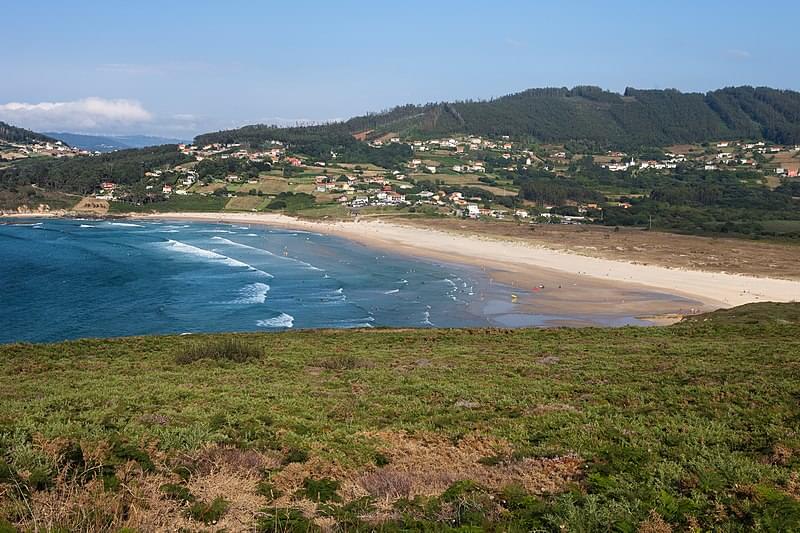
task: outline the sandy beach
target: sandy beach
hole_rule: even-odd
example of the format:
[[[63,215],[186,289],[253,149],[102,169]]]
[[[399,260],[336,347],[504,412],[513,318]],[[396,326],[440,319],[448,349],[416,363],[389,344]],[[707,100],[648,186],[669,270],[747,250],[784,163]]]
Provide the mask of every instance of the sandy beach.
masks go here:
[[[800,281],[755,277],[724,273],[670,268],[590,257],[530,244],[480,235],[465,235],[390,222],[372,220],[321,222],[299,219],[279,214],[252,213],[161,213],[149,215],[134,215],[138,218],[207,221],[266,225],[310,231],[342,237],[374,248],[401,254],[408,254],[437,261],[470,265],[483,269],[495,280],[519,289],[519,304],[526,307],[532,305],[540,312],[558,314],[578,313],[641,316],[660,323],[673,321],[685,314],[761,301],[800,301]],[[684,298],[678,300],[667,295]]]

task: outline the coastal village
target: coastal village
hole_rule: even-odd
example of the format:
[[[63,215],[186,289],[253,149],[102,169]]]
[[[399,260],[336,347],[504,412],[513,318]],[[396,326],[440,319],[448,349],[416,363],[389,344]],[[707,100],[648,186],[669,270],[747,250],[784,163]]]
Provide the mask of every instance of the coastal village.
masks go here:
[[[0,141],[0,162],[37,157],[54,157],[58,158],[71,157],[82,155],[99,155],[100,152],[92,152],[83,149],[72,147],[61,141],[48,142],[38,141],[23,143],[16,142]]]
[[[678,167],[713,172],[727,170],[748,170],[757,172],[768,186],[778,186],[783,179],[796,178],[800,169],[800,146],[782,146],[762,142],[726,141],[696,145],[675,145],[647,154],[631,154],[620,151],[582,153],[571,151],[569,146],[523,143],[504,136],[493,138],[466,135],[415,141],[388,135],[365,141],[377,151],[391,145],[406,145],[411,156],[393,169],[370,164],[340,162],[336,152],[324,161],[307,156],[278,140],[256,147],[240,144],[176,145],[187,161],[177,166],[147,169],[143,177],[144,197],[131,195],[132,187],[104,180],[92,196],[81,203],[88,211],[106,212],[112,204],[137,204],[141,207],[172,207],[176,200],[186,205],[204,198],[214,198],[217,209],[248,211],[276,210],[297,205],[314,207],[316,216],[339,216],[405,212],[478,219],[511,219],[534,224],[549,223],[576,224],[594,222],[609,207],[627,209],[638,195],[621,191],[604,193],[605,201],[567,201],[562,205],[518,199],[519,188],[513,181],[513,173],[544,171],[563,178],[580,175],[588,158],[595,167],[611,173],[634,175],[674,172]],[[0,157],[8,161],[23,158],[92,155],[86,151],[70,147],[60,142],[10,143],[1,147]],[[47,211],[48,205],[20,206],[21,210]]]

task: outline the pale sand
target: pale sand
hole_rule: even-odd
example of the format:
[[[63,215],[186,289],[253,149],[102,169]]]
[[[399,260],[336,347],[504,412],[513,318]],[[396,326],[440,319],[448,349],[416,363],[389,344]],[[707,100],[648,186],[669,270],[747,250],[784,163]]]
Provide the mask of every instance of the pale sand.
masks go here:
[[[675,320],[688,312],[735,306],[753,302],[772,301],[777,302],[800,301],[800,281],[753,277],[717,272],[676,269],[589,257],[517,241],[510,241],[479,235],[469,236],[381,221],[321,222],[298,219],[279,214],[253,213],[162,213],[135,217],[161,219],[181,219],[267,225],[312,231],[342,237],[388,251],[453,263],[461,263],[481,267],[497,281],[519,287],[522,305],[535,303],[536,312],[559,314],[580,313],[614,315],[674,315]],[[689,299],[679,302],[664,295],[673,295]],[[545,289],[537,293],[538,285],[545,285]]]

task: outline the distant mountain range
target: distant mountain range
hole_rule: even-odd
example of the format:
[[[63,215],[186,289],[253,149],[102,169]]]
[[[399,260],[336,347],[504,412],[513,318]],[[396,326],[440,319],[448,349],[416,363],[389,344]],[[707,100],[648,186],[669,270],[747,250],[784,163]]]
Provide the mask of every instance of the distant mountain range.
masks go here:
[[[135,148],[142,148],[167,144],[177,144],[185,142],[177,139],[140,135],[120,136],[103,136],[80,134],[64,132],[48,132],[46,135],[64,142],[73,147],[79,148],[91,151],[108,152],[119,150]]]
[[[16,127],[0,121],[0,141],[22,143],[35,141],[50,142],[56,140],[45,135],[22,128]]]
[[[490,100],[431,103],[423,105],[404,105],[387,111],[356,117],[346,121],[313,127],[316,136],[322,129],[332,134],[357,134],[368,139],[390,134],[426,137],[459,133],[482,135],[506,135],[532,138],[542,142],[559,142],[578,141],[610,146],[655,145],[702,142],[735,138],[760,139],[782,144],[800,143],[800,92],[759,87],[732,87],[704,93],[685,93],[675,90],[643,90],[628,88],[622,95],[591,86],[580,86],[573,88],[554,88],[532,89]],[[292,136],[303,128],[277,128],[265,125],[256,125],[198,136],[195,141],[202,144],[212,142],[258,142],[280,138],[286,132]]]

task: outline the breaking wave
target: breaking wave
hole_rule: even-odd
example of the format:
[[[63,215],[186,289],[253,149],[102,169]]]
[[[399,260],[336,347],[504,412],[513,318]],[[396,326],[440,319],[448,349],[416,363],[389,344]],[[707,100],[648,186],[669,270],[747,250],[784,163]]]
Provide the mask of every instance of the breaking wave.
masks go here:
[[[265,303],[270,287],[269,285],[262,283],[255,283],[244,286],[239,292],[240,297],[228,303],[233,304],[247,305],[248,304],[261,304]]]
[[[215,236],[211,239],[227,245],[259,252],[274,257],[288,261],[297,263],[302,265],[310,270],[321,271],[323,270],[321,269],[301,260],[279,255],[264,249],[236,242],[223,237]]]
[[[191,245],[179,241],[169,240],[164,243],[166,248],[183,254],[205,259],[211,261],[219,262],[228,266],[235,267],[246,268],[249,270],[271,278],[273,276],[246,263],[218,253]]]
[[[267,328],[292,328],[294,321],[294,317],[285,313],[281,313],[277,316],[272,318],[260,320],[259,319],[256,323],[257,326]]]

